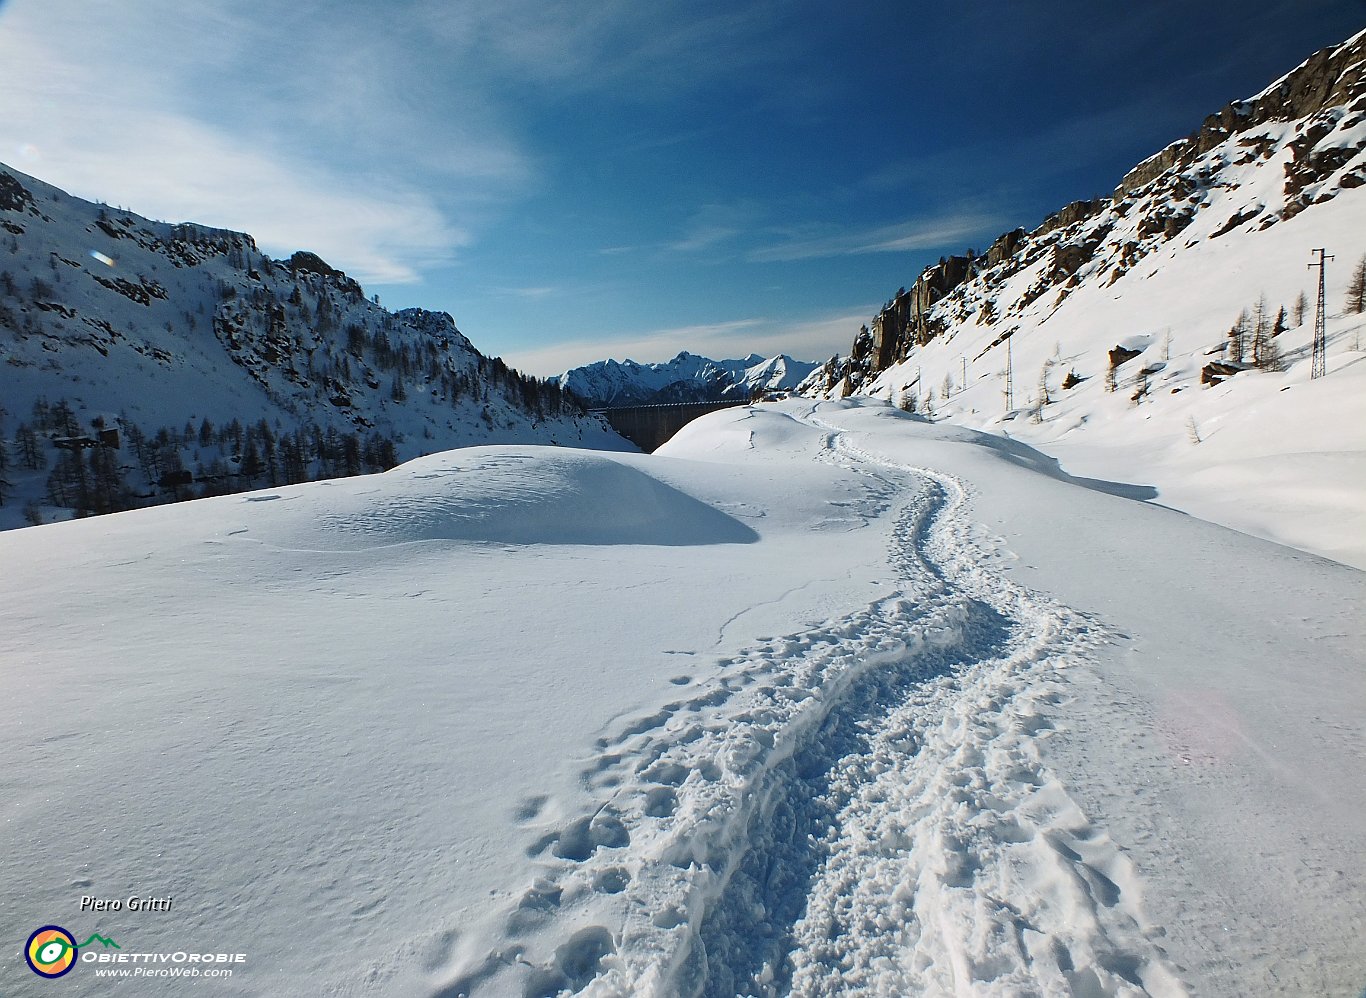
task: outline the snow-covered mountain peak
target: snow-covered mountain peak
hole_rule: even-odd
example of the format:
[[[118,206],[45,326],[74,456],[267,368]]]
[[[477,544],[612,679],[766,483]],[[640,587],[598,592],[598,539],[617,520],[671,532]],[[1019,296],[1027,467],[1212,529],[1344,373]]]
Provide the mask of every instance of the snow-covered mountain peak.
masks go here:
[[[815,364],[798,361],[782,354],[767,359],[756,353],[740,359],[715,360],[683,350],[668,362],[643,364],[630,360],[623,361],[605,360],[567,371],[552,380],[584,401],[596,405],[626,405],[697,401],[749,395],[757,391],[785,391],[793,389],[816,368]]]

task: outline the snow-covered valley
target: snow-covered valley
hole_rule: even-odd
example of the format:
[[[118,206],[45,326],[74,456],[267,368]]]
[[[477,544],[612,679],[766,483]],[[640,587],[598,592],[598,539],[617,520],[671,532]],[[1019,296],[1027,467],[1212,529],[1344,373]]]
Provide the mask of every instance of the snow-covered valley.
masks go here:
[[[779,402],[704,416],[652,457],[514,445],[443,452],[386,472],[13,531],[0,536],[6,833],[0,884],[15,926],[59,925],[116,940],[123,952],[225,951],[247,955],[230,979],[194,982],[219,994],[481,995],[1358,994],[1364,982],[1366,667],[1362,572],[1153,505],[1144,484],[1073,479],[1024,444],[914,417],[878,400]],[[74,993],[176,991],[187,982],[101,978],[92,959],[61,982]],[[174,896],[175,920],[79,909],[82,897]],[[0,967],[6,993],[46,993],[15,948]]]

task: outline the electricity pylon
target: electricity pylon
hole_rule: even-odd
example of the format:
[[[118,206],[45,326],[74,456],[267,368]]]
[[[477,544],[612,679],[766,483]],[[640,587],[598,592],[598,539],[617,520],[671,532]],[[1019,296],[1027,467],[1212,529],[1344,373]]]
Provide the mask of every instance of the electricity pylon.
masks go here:
[[[1310,251],[1319,255],[1317,260],[1308,264],[1309,270],[1317,267],[1319,271],[1316,316],[1312,356],[1311,379],[1326,376],[1326,329],[1325,282],[1326,260],[1334,259],[1334,255],[1326,255],[1325,249],[1319,248]]]

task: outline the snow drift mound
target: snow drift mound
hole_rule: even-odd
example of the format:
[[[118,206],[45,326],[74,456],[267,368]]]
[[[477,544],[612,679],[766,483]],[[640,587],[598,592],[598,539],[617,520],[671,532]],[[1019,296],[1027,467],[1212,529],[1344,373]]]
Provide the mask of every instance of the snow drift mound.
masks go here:
[[[356,551],[431,540],[525,544],[610,545],[695,545],[754,542],[759,536],[737,520],[631,466],[593,452],[530,447],[493,446],[460,450],[424,457],[377,476],[330,482],[325,490],[302,493],[292,489],[258,493],[240,500],[245,504],[299,498],[249,530],[253,538],[283,548],[337,551]]]

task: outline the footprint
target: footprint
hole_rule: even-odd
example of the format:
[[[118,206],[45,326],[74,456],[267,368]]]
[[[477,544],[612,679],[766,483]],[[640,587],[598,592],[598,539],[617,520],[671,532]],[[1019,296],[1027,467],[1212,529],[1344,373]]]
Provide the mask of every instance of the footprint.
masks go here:
[[[623,741],[629,738],[655,729],[664,725],[672,715],[675,705],[671,705],[655,713],[639,719],[623,729],[618,740]],[[614,761],[619,760],[619,755]]]
[[[610,867],[599,871],[593,876],[593,889],[601,893],[616,894],[624,891],[629,884],[631,879],[629,872],[625,869],[620,867]]]
[[[663,818],[672,816],[677,806],[677,796],[673,788],[665,786],[649,788],[645,793],[644,812],[649,817]]]
[[[666,929],[671,929],[686,922],[688,917],[679,909],[671,904],[652,915],[652,924],[659,928]]]
[[[686,766],[670,762],[657,762],[639,771],[641,776],[654,782],[676,787],[685,782],[690,771]]]
[[[1080,865],[1084,865],[1083,857],[1064,842],[1061,836],[1055,833],[1049,833],[1044,836],[1045,841],[1059,854],[1072,862]]]
[[[419,958],[423,967],[430,972],[437,971],[449,963],[459,937],[459,932],[451,928],[432,935],[422,944],[419,954]]]
[[[1113,907],[1120,901],[1121,891],[1118,885],[1103,873],[1088,864],[1082,864],[1080,872],[1090,888],[1094,898],[1105,907]]]
[[[560,907],[563,889],[555,882],[539,877],[519,900],[517,907],[508,917],[506,924],[508,933],[516,935],[532,930],[546,921]]]
[[[559,833],[552,852],[555,856],[577,862],[584,862],[599,848],[620,848],[630,845],[630,836],[623,822],[616,815],[603,811],[594,816],[583,817],[569,824]]]
[[[525,998],[538,998],[558,995],[566,988],[573,993],[581,992],[599,973],[603,959],[616,950],[610,933],[604,926],[589,926],[577,932],[565,943],[557,949],[551,967],[533,975],[524,993]]]
[[[548,799],[546,795],[537,795],[523,799],[514,810],[514,820],[519,823],[524,824],[535,819],[541,812]]]

